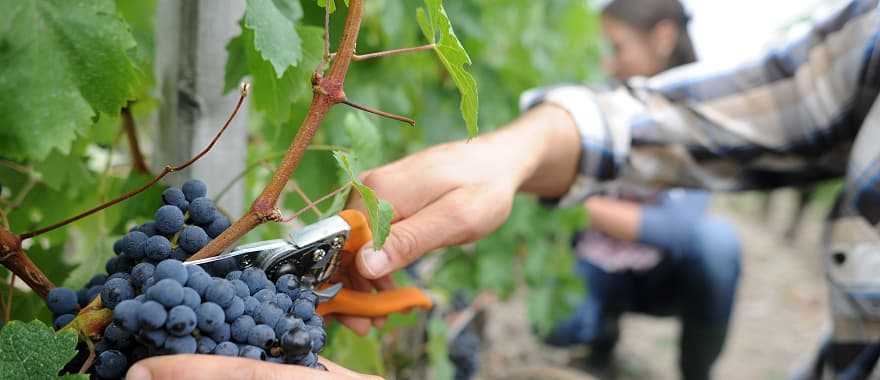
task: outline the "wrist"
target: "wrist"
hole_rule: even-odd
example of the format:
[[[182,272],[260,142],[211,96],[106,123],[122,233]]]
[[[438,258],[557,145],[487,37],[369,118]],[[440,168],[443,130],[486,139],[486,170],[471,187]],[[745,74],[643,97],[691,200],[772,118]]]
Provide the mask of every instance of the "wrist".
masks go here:
[[[565,194],[570,188],[578,173],[581,151],[580,137],[572,117],[565,109],[552,104],[545,104],[535,108],[517,121],[513,128],[520,129],[519,134],[532,148],[520,175],[518,184],[521,191],[529,192],[547,198],[557,198]]]

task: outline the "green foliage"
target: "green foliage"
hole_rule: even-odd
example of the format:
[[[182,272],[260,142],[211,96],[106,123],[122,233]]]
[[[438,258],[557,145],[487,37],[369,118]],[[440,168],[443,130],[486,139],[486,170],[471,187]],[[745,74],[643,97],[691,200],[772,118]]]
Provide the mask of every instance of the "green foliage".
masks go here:
[[[321,7],[325,7],[329,4],[329,12],[331,13],[335,12],[336,9],[335,0],[329,0],[329,3],[325,0],[317,0],[317,4]],[[345,5],[348,6],[349,4],[349,0],[344,0]]]
[[[334,153],[334,157],[339,165],[347,174],[353,186],[361,196],[367,209],[373,238],[373,247],[377,250],[381,249],[386,239],[390,232],[390,226],[393,215],[393,211],[391,205],[387,202],[378,198],[374,190],[363,184],[354,170],[357,164],[352,164],[353,159],[346,153],[338,151]]]
[[[418,23],[426,39],[436,44],[435,51],[443,64],[449,72],[460,92],[462,98],[460,108],[465,120],[470,138],[476,136],[478,132],[477,118],[478,114],[478,105],[477,84],[472,75],[464,67],[471,64],[470,58],[453,31],[451,23],[442,4],[442,0],[424,0],[428,9],[427,13],[423,8],[419,8],[417,14]]]
[[[85,134],[99,114],[115,115],[132,96],[140,74],[127,53],[136,44],[125,22],[117,16],[114,3],[110,0],[48,1],[26,1],[2,0],[0,6],[5,12],[0,21],[0,67],[4,67],[4,74],[0,78],[0,126],[0,151],[5,156],[17,159],[44,159],[55,147],[66,153],[78,133]]]
[[[244,22],[245,28],[253,32],[254,48],[267,60],[272,64],[279,79],[289,67],[297,67],[302,55],[301,48],[302,43],[296,29],[295,25],[303,15],[300,3],[295,0],[248,0],[245,13]]]
[[[363,373],[367,373],[382,376],[385,372],[385,367],[382,360],[379,341],[375,333],[365,336],[360,336],[347,328],[336,325],[330,334],[330,338],[322,355],[337,363],[343,363],[348,368]]]
[[[5,325],[0,333],[0,372],[5,378],[26,379],[48,379],[57,378],[58,374],[65,364],[76,355],[77,335],[69,331],[55,332],[37,319],[29,323],[18,321],[12,321]],[[64,378],[88,379],[88,375],[77,375],[75,376],[65,376]]]

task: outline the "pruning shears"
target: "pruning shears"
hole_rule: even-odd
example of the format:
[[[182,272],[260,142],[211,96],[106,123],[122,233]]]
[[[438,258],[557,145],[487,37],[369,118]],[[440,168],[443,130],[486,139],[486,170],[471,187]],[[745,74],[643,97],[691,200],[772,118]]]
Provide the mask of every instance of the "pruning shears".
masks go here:
[[[431,298],[419,288],[412,287],[400,288],[373,293],[344,288],[342,283],[328,284],[341,263],[344,255],[354,255],[363,245],[372,240],[371,232],[365,216],[357,210],[345,210],[337,214],[306,226],[290,234],[289,239],[279,239],[262,241],[237,247],[226,253],[214,257],[188,262],[187,265],[200,265],[210,274],[220,277],[231,271],[255,267],[262,269],[273,282],[283,275],[293,274],[301,284],[312,288],[318,297],[319,303],[317,311],[322,316],[336,314],[363,317],[381,317],[392,313],[408,311],[413,308],[430,309],[433,305]]]

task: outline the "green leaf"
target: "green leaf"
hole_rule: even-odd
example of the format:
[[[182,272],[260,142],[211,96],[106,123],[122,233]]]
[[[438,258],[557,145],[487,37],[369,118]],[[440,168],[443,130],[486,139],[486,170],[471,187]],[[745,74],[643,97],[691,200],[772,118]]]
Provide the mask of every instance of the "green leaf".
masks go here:
[[[470,65],[471,61],[466,51],[454,33],[452,26],[441,0],[425,0],[427,12],[422,8],[417,9],[417,21],[426,39],[436,44],[435,50],[441,61],[449,72],[461,95],[460,108],[470,137],[476,136],[478,132],[478,96],[477,83],[473,77],[467,70],[465,66]],[[439,32],[439,41],[436,37]]]
[[[380,375],[384,374],[385,370],[382,359],[382,354],[379,339],[373,334],[366,336],[359,336],[348,328],[336,328],[331,332],[331,336],[325,350],[322,354],[331,360],[345,367],[358,372]]]
[[[373,237],[373,247],[377,250],[381,249],[386,239],[390,232],[390,226],[393,215],[393,209],[389,203],[378,198],[373,190],[362,183],[358,177],[355,169],[357,166],[347,153],[336,151],[334,157],[339,165],[348,175],[354,187],[361,195],[367,208],[369,217],[371,230]]]
[[[114,2],[109,0],[57,0],[35,1],[0,0],[0,9],[5,10],[0,29],[0,66],[3,70],[0,80],[0,147],[5,156],[17,159],[43,159],[55,147],[66,153],[77,133],[82,133],[90,126],[98,113],[116,114],[135,92],[140,76],[128,53],[136,44],[125,22],[116,14]]]
[[[254,48],[261,53],[262,58],[270,62],[275,70],[277,78],[281,78],[287,69],[298,65],[302,56],[301,46],[302,42],[295,27],[295,23],[302,17],[302,9],[298,1],[280,0],[248,0],[244,18],[244,26],[254,32]]]
[[[5,325],[0,334],[0,372],[5,378],[26,379],[46,379],[57,378],[59,372],[76,354],[77,337],[74,332],[66,331],[57,333],[40,321],[36,320],[29,323],[18,321],[12,321]],[[79,378],[88,379],[88,375],[84,375]]]
[[[322,58],[323,46],[321,37],[323,32],[321,28],[310,26],[296,26],[302,39],[302,59],[298,67],[288,69],[279,77],[272,63],[264,59],[255,46],[255,32],[248,28],[243,28],[243,33],[226,44],[229,57],[226,65],[225,82],[225,92],[238,88],[240,81],[250,73],[252,80],[253,106],[264,114],[271,123],[278,125],[285,124],[289,121],[293,104],[311,93],[311,75]]]
[[[335,0],[329,0],[329,3],[325,0],[317,0],[318,7],[319,6],[323,8],[328,4],[329,4],[329,10],[330,13],[334,13],[336,9]],[[344,5],[345,3],[346,7],[349,5],[349,0],[344,0]]]

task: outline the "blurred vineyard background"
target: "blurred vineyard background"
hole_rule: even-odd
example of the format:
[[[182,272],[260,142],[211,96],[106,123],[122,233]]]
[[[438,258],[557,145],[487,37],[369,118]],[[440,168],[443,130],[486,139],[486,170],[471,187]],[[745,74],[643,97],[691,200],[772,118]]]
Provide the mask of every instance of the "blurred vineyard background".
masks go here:
[[[475,298],[485,301],[479,308],[485,333],[483,377],[505,377],[510,364],[566,366],[579,355],[541,347],[536,340],[585,296],[582,282],[572,274],[571,233],[587,225],[587,216],[580,210],[549,211],[528,197],[519,197],[509,222],[487,240],[430,255],[409,271],[398,273],[399,282],[420,284],[439,297],[443,306],[433,313],[393,316],[384,327],[362,338],[336,325],[323,355],[349,368],[392,378],[451,378],[453,369],[447,355],[451,311],[457,299],[466,306]],[[519,94],[529,88],[563,82],[603,82],[599,61],[602,46],[596,9],[584,0],[456,0],[444,2],[457,34],[471,57],[480,95],[479,124],[483,134],[517,117]],[[355,152],[365,170],[435,144],[467,137],[454,84],[434,54],[425,52],[355,63],[347,78],[346,93],[350,99],[417,120],[415,128],[339,106],[332,110],[294,177],[295,184],[311,199],[316,199],[345,183],[331,155],[332,148]],[[807,344],[792,341],[818,339],[823,301],[820,287],[782,287],[818,276],[816,266],[790,265],[790,260],[813,260],[814,239],[801,246],[778,240],[777,228],[763,229],[759,194],[724,198],[715,207],[747,227],[758,243],[747,250],[745,291],[739,297],[760,300],[738,310],[737,319],[746,311],[746,322],[735,322],[732,347],[746,354],[726,354],[721,363],[724,373],[734,374],[744,366],[755,366],[754,378],[781,378],[795,359]],[[0,149],[0,207],[6,208],[13,232],[28,231],[137,187],[149,177],[132,170],[131,156],[119,115],[103,113],[52,151],[25,153],[9,157]],[[297,27],[303,40],[303,64],[279,78],[264,69],[269,63],[254,57],[252,43],[230,44],[224,87],[233,92],[242,78],[255,84],[245,124],[246,164],[234,177],[244,185],[240,200],[228,183],[209,183],[211,195],[220,201],[247,205],[257,196],[294,135],[311,99],[307,80],[320,55],[320,35],[315,32],[323,22],[323,10],[312,0],[301,0],[303,15]],[[54,283],[79,289],[114,254],[109,244],[134,225],[149,219],[160,201],[161,187],[155,187],[135,199],[28,243],[29,255]],[[138,75],[131,108],[141,143],[154,171],[173,161],[161,155],[163,142],[181,138],[159,127],[158,109],[164,101],[155,83],[157,0],[116,1],[116,10],[129,28],[136,44],[128,52]],[[425,44],[414,17],[421,1],[371,0],[365,3],[365,16],[357,51],[363,53]],[[667,323],[635,321],[637,334],[623,336],[629,377],[675,378],[675,328]],[[791,326],[798,332],[780,337],[786,357],[760,350],[765,321],[778,317],[776,293],[797,305],[807,305],[796,315],[771,321],[770,327]],[[16,282],[11,305],[11,319],[52,321],[41,299]],[[295,224],[265,224],[245,238],[249,241],[278,238],[295,228]],[[287,216],[307,205],[296,191],[287,191],[280,205]],[[346,8],[341,4],[331,20],[331,41],[337,41]],[[824,190],[817,210],[807,215],[814,221],[829,202],[834,184]],[[785,249],[805,252],[802,257],[766,256]],[[10,282],[9,273],[0,267],[2,295]],[[315,221],[317,213],[302,213],[302,224]],[[762,356],[770,363],[763,367],[747,360]],[[51,106],[41,111],[64,114],[64,106]],[[815,224],[806,223],[804,235],[815,236]],[[340,207],[329,202],[319,205],[324,213]],[[758,272],[767,280],[748,281],[751,271]]]

